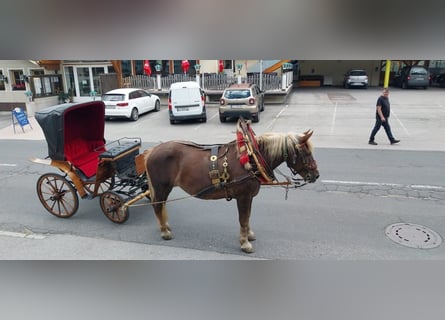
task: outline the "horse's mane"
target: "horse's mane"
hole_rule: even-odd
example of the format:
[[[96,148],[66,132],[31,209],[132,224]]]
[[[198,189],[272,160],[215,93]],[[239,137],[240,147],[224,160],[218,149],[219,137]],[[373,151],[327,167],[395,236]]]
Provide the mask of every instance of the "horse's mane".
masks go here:
[[[289,148],[293,146],[298,146],[304,136],[303,134],[293,133],[275,133],[269,132],[257,137],[259,145],[263,146],[262,147],[262,151],[271,158],[276,158],[282,156],[284,152],[289,152]],[[307,139],[306,144],[311,153],[313,149],[313,145],[311,141]]]

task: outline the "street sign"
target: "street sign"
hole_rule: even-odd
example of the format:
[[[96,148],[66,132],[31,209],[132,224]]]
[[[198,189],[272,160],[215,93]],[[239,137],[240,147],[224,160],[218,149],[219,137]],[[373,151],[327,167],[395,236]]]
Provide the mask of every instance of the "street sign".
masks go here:
[[[15,127],[17,124],[21,127],[23,132],[25,132],[24,130],[24,126],[28,125],[33,129],[31,125],[25,112],[21,108],[17,107],[12,110],[12,120],[14,131],[15,134]]]

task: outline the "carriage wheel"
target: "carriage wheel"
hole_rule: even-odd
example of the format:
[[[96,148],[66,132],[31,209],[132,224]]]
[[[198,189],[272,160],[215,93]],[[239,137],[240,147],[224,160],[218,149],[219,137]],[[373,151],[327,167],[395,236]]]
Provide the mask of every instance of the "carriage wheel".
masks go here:
[[[62,218],[68,218],[75,214],[78,208],[79,202],[77,192],[67,179],[58,174],[48,173],[40,177],[37,182],[37,192],[39,199],[47,211],[56,216]]]
[[[107,218],[116,223],[122,223],[126,221],[129,216],[129,211],[128,207],[123,207],[124,202],[125,202],[121,196],[115,192],[111,191],[105,191],[100,197],[100,202],[101,208]]]

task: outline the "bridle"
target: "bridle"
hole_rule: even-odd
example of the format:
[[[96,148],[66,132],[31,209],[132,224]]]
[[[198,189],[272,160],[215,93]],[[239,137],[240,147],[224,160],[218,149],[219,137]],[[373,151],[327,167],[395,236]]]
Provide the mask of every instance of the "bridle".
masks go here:
[[[306,143],[296,144],[290,150],[286,138],[285,141],[285,145],[283,149],[283,158],[291,172],[294,177],[292,177],[292,180],[301,180],[301,179],[294,178],[303,170],[312,171],[316,169],[317,167],[316,161],[313,159]],[[302,170],[298,170],[297,171],[294,167],[297,162],[298,157],[300,157],[303,164]],[[291,159],[288,159],[290,155]]]

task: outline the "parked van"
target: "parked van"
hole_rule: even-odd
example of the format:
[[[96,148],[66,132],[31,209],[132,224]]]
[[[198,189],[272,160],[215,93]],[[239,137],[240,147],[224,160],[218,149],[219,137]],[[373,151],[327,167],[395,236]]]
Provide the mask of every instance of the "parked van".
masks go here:
[[[430,76],[429,71],[425,68],[421,66],[406,66],[401,70],[400,74],[396,75],[394,79],[393,84],[400,87],[404,89],[414,87],[421,87],[425,89],[429,88],[430,82]]]
[[[198,83],[193,81],[186,82],[178,82],[171,84],[169,91],[168,104],[170,123],[173,124],[180,120],[199,119],[202,123],[207,121],[205,102],[205,96],[204,92],[200,87]]]

